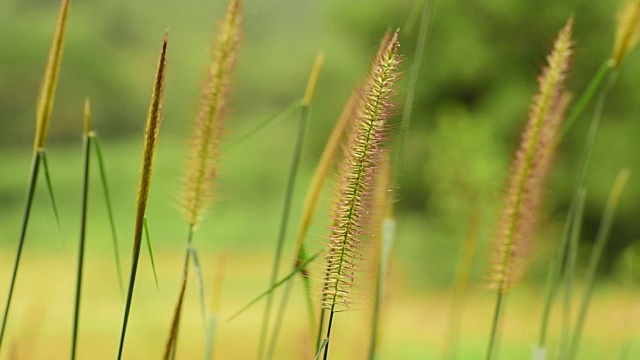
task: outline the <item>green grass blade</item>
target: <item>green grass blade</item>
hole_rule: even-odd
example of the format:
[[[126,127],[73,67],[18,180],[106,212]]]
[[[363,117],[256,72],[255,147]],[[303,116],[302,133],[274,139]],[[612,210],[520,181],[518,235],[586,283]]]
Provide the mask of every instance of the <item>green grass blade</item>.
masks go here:
[[[601,85],[603,81],[612,69],[612,65],[609,59],[604,63],[603,63],[591,80],[587,87],[587,88],[573,107],[566,120],[561,134],[561,138],[565,136],[579,116],[582,114],[587,105],[592,99]]]
[[[193,259],[193,264],[196,277],[196,281],[198,286],[199,299],[201,310],[201,314],[203,326],[206,335],[206,312],[205,305],[204,284],[202,271],[201,264],[198,253],[194,246],[190,243],[188,246],[188,250],[191,252],[191,256]]]
[[[379,265],[377,272],[376,285],[372,319],[372,323],[370,336],[369,359],[372,360],[376,358],[376,353],[379,335],[381,304],[385,293],[384,284],[386,278],[389,261],[395,233],[396,221],[391,218],[386,218],[383,222],[381,249],[381,253]]]
[[[595,243],[591,253],[585,280],[585,288],[570,344],[567,360],[576,359],[586,318],[586,316],[592,295],[600,260],[608,242],[610,232],[614,219],[617,206],[629,176],[629,170],[623,169],[618,175],[610,193],[607,203],[603,212],[599,228],[596,237]]]
[[[290,216],[292,200],[295,187],[305,134],[309,117],[309,106],[303,106],[301,113],[295,142],[286,186],[285,195],[277,241],[276,248],[269,284],[272,288],[278,277],[286,233]],[[272,293],[268,292],[262,324],[258,349],[258,359],[262,359],[264,354],[271,315],[273,302]]]
[[[29,221],[36,187],[41,159],[38,153],[34,153],[31,170],[26,201],[20,235],[15,257],[14,258],[14,264],[3,315],[2,324],[0,330],[0,349],[1,349],[3,341],[14,290],[19,266],[25,241]]]
[[[494,360],[497,356],[498,340],[503,310],[504,312],[504,304],[506,297],[501,290],[497,290],[497,298],[493,317],[488,349],[486,357],[486,360]]]
[[[91,138],[85,133],[83,144],[83,176],[82,193],[81,206],[80,229],[80,234],[78,248],[78,255],[77,272],[73,320],[71,355],[72,360],[76,359],[77,343],[81,298],[84,260],[86,237],[86,228],[88,209],[88,194],[89,188],[90,158]]]
[[[42,160],[43,169],[48,192],[53,209],[57,225],[60,232],[62,232],[62,230],[59,218],[59,214],[57,205],[50,176],[47,158],[46,157],[46,153],[45,149],[38,149],[38,153]]]
[[[577,209],[575,216],[572,222],[571,234],[569,240],[566,259],[566,265],[564,271],[564,298],[562,324],[563,329],[560,344],[560,353],[563,358],[566,354],[568,343],[571,331],[572,297],[573,291],[572,287],[575,267],[583,218],[586,198],[586,191],[583,187],[579,192],[578,198]]]
[[[320,251],[309,257],[306,261],[302,263],[286,276],[280,280],[276,282],[270,287],[247,304],[231,316],[226,320],[227,322],[233,320],[260,300],[271,293],[277,288],[288,281],[299,272],[303,270],[306,266],[315,260],[318,256],[322,254],[322,251]]]
[[[411,69],[409,73],[409,77],[407,90],[397,143],[397,151],[392,166],[393,172],[392,183],[398,186],[400,183],[398,178],[401,171],[401,164],[404,157],[404,145],[406,137],[408,136],[412,113],[414,105],[419,77],[425,49],[427,44],[431,27],[435,4],[435,0],[426,0],[423,5],[423,9],[420,20],[420,26],[416,43],[416,50],[413,57]]]
[[[158,279],[155,264],[153,252],[151,243],[151,239],[149,231],[148,221],[146,215],[144,218],[144,222],[143,224],[147,247],[149,254],[155,281],[156,287],[159,288]]]
[[[295,111],[303,106],[303,99],[297,99],[286,107],[286,108],[268,118],[259,124],[251,130],[228,143],[223,146],[223,151],[227,151],[231,150],[244,142],[249,139],[264,131],[284,119],[289,115]]]
[[[318,360],[320,357],[324,349],[327,347],[329,339],[328,338],[324,338],[321,344],[315,357],[314,356],[314,360]]]
[[[571,226],[577,206],[577,198],[574,198],[570,206],[565,220],[560,242],[546,279],[546,292],[539,337],[536,351],[541,352],[546,348],[546,344],[548,327],[551,311],[560,281],[561,277],[564,259],[566,258],[568,244],[571,233]]]
[[[120,255],[116,229],[110,192],[107,179],[105,162],[101,145],[97,136],[93,132],[90,136],[97,156],[98,165],[102,187],[104,197],[108,215],[111,232],[114,251],[119,287],[122,295],[124,295],[124,287]]]
[[[214,345],[214,341],[217,325],[218,317],[212,314],[209,318],[207,329],[206,344],[205,349],[205,353],[204,360],[213,360]]]

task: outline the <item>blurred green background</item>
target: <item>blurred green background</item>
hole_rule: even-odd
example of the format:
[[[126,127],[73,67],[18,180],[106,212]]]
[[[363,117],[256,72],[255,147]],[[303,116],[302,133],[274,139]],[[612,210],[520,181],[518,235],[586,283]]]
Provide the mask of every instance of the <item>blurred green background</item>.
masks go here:
[[[510,163],[536,87],[536,79],[557,31],[571,15],[575,16],[576,53],[568,86],[577,97],[612,50],[618,1],[490,1],[451,0],[438,2],[417,86],[417,95],[397,192],[396,214],[398,221],[392,280],[399,298],[414,302],[427,291],[444,297],[453,280],[455,267],[470,217],[479,215],[479,248],[474,267],[474,293],[486,296],[483,286],[497,215]],[[85,1],[72,3],[65,50],[48,141],[49,159],[63,227],[58,233],[44,187],[40,186],[28,236],[27,257],[47,259],[49,266],[67,266],[71,277],[80,202],[82,105],[86,96],[92,101],[94,127],[103,142],[123,256],[129,253],[142,134],[157,54],[166,27],[170,32],[164,120],[152,187],[148,215],[166,298],[163,314],[167,319],[177,290],[177,274],[187,230],[179,211],[183,169],[189,149],[187,143],[215,28],[227,3],[219,1]],[[301,96],[316,52],[321,49],[326,56],[314,102],[295,197],[286,253],[289,257],[306,189],[329,132],[350,93],[365,74],[380,38],[386,30],[401,27],[401,53],[405,55],[403,84],[398,97],[396,124],[401,114],[418,31],[421,0],[355,0],[345,1],[248,0],[245,4],[243,41],[226,126],[229,143]],[[196,247],[214,263],[214,254],[229,253],[231,269],[243,268],[250,258],[264,270],[255,274],[253,290],[266,286],[268,266],[275,244],[297,118],[296,114],[223,155],[215,202],[196,237]],[[35,124],[35,104],[59,5],[57,0],[37,1],[3,0],[0,5],[0,238],[2,285],[6,284],[20,224]],[[579,267],[586,262],[606,198],[617,172],[624,167],[632,168],[631,179],[622,199],[603,266],[604,281],[614,287],[619,281],[621,255],[637,242],[640,232],[640,186],[635,179],[640,148],[640,90],[640,51],[627,57],[606,106],[587,181],[588,195]],[[563,140],[559,150],[525,283],[538,294],[570,200],[588,125],[591,105]],[[91,193],[89,261],[105,264],[101,271],[112,271],[108,223],[98,186]],[[309,240],[316,247],[322,246],[328,220],[325,211],[318,211]],[[409,343],[388,358],[414,358]],[[245,291],[228,310],[233,311],[258,291]],[[476,347],[483,348],[488,324],[475,334]],[[34,296],[23,283],[18,296]],[[519,345],[528,354],[529,338]],[[257,325],[246,333],[257,338]],[[165,327],[155,341],[162,344]],[[107,282],[117,287],[114,274]]]

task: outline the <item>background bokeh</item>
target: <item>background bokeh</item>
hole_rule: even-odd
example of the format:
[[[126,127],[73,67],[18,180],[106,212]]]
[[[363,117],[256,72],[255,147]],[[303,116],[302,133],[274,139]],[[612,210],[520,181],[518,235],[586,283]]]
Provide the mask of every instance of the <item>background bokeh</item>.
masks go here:
[[[482,353],[488,332],[492,296],[483,287],[494,229],[509,166],[536,87],[536,78],[557,31],[572,14],[575,18],[576,53],[568,86],[577,97],[612,50],[618,1],[489,1],[452,0],[438,2],[419,78],[413,116],[396,191],[398,230],[394,251],[387,319],[387,358],[436,358],[448,304],[447,290],[451,287],[461,246],[471,218],[479,217],[478,244],[469,305],[477,308],[461,336],[468,359]],[[170,27],[165,113],[148,213],[160,277],[160,290],[156,290],[145,260],[140,282],[139,315],[132,323],[150,324],[132,328],[132,342],[148,342],[149,359],[160,355],[175,297],[187,229],[179,213],[183,170],[201,82],[209,57],[208,47],[226,3],[218,1],[109,1],[88,0],[72,4],[63,62],[47,147],[62,224],[58,232],[43,185],[39,187],[17,294],[19,301],[11,322],[19,355],[40,359],[47,346],[25,347],[25,338],[34,338],[66,355],[75,247],[80,200],[82,107],[85,97],[91,98],[94,126],[104,146],[126,274],[128,267],[142,133],[157,54],[165,28]],[[347,1],[246,0],[244,15],[244,33],[227,125],[229,143],[301,96],[316,52],[322,49],[325,59],[312,110],[295,197],[286,257],[290,255],[304,194],[327,137],[351,91],[364,76],[383,32],[400,26],[405,73],[396,112],[401,115],[419,25],[420,1],[351,0]],[[296,114],[223,154],[215,203],[195,237],[210,282],[220,253],[228,258],[224,313],[231,314],[267,284],[297,120]],[[7,284],[21,219],[35,124],[35,104],[59,5],[59,1],[3,0],[0,4],[0,248],[0,286]],[[609,189],[620,168],[629,167],[633,173],[620,205],[602,270],[601,296],[591,324],[591,358],[626,335],[621,333],[598,334],[598,324],[617,325],[610,311],[626,300],[619,290],[622,254],[632,249],[640,235],[640,186],[636,180],[640,105],[640,50],[626,58],[606,106],[587,181],[588,194],[578,274],[586,262]],[[527,303],[541,297],[545,272],[571,198],[592,106],[563,139],[548,190],[544,212],[523,285],[514,293],[513,317],[537,329],[538,313],[526,312]],[[117,335],[121,307],[113,265],[108,223],[98,186],[91,193],[89,264],[86,316],[87,336],[110,357]],[[246,338],[247,345],[257,341],[260,313],[257,308],[245,321],[220,328],[222,339]],[[528,353],[535,329],[510,333],[516,340],[503,346],[515,358]],[[327,211],[319,211],[308,239],[316,248],[322,246],[328,220]],[[220,358],[245,358],[248,349],[223,343]],[[196,295],[190,293],[193,311],[185,316],[198,328]],[[292,319],[291,340],[305,327],[301,319]],[[401,332],[416,329],[404,339]],[[408,329],[402,327],[416,313]],[[90,344],[80,350],[92,354]],[[348,351],[359,352],[358,342]]]

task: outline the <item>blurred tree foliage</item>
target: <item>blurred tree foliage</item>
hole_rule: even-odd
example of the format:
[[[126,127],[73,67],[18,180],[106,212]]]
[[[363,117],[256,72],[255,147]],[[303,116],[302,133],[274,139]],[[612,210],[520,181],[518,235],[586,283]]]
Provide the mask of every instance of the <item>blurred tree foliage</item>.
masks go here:
[[[485,246],[491,241],[505,179],[536,85],[536,77],[554,37],[569,16],[575,16],[576,55],[569,83],[577,98],[595,72],[611,52],[618,1],[450,0],[437,2],[430,37],[421,72],[399,189],[400,239],[405,235],[412,241],[399,245],[399,252],[415,260],[416,268],[441,277],[434,282],[450,282],[452,262],[473,212],[479,212],[482,225],[479,235]],[[51,128],[53,143],[79,142],[81,125],[81,105],[85,96],[91,96],[96,129],[106,138],[137,136],[142,125],[157,43],[167,25],[172,26],[166,101],[166,130],[184,136],[194,115],[200,81],[208,58],[208,44],[225,3],[210,1],[89,1],[73,3],[58,93]],[[415,16],[421,9],[411,0],[335,0],[313,1],[283,0],[246,0],[244,41],[232,111],[235,121],[229,125],[231,134],[239,133],[283,108],[301,94],[316,49],[323,49],[327,57],[315,103],[308,152],[316,160],[332,124],[355,84],[361,79],[382,33],[389,28],[401,27],[406,83],[414,51],[418,27]],[[0,149],[30,148],[36,97],[59,1],[3,0],[0,9]],[[607,104],[588,179],[585,243],[592,242],[609,188],[620,167],[631,167],[633,180],[640,146],[633,140],[640,137],[639,51],[627,58]],[[591,112],[591,106],[564,139],[549,190],[542,249],[552,249],[568,207]],[[640,185],[632,180],[625,194],[613,234],[609,265],[625,246],[639,237]],[[292,138],[293,124],[285,129],[290,132],[283,139]],[[314,160],[305,165],[312,169]]]

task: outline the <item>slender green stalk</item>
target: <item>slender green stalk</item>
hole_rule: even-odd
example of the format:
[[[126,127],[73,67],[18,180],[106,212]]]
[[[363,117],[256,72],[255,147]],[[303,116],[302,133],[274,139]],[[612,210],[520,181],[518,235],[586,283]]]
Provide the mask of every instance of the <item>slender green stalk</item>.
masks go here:
[[[577,358],[578,351],[589,305],[591,300],[595,283],[597,271],[599,266],[601,257],[607,245],[611,228],[613,223],[617,206],[629,176],[629,169],[622,169],[618,175],[613,186],[603,213],[590,258],[585,279],[585,288],[571,339],[567,360],[572,360]]]
[[[81,206],[80,233],[78,251],[78,256],[76,286],[74,308],[71,353],[71,360],[76,359],[77,341],[79,321],[83,272],[86,237],[86,228],[88,209],[88,195],[89,187],[90,161],[91,141],[90,111],[88,99],[85,103],[84,116],[85,130],[83,136],[83,176]]]
[[[316,343],[316,347],[315,347],[320,353],[326,345],[325,343],[321,348],[321,346],[322,336],[324,328],[324,324],[326,312],[324,308],[322,307],[320,308],[319,321],[317,334]]]
[[[574,272],[577,255],[584,211],[586,196],[586,191],[584,188],[579,191],[577,211],[573,220],[572,225],[570,239],[568,245],[566,260],[566,264],[564,272],[564,283],[565,287],[562,322],[563,328],[560,344],[560,355],[563,359],[566,355],[571,329],[573,282]]]
[[[586,107],[593,98],[602,84],[604,80],[613,68],[610,61],[606,60],[600,67],[589,83],[586,89],[572,108],[568,116],[562,131],[561,134],[561,138],[565,136],[575,122],[584,111]]]
[[[183,274],[183,280],[173,317],[172,324],[164,358],[165,359],[174,359],[176,355],[180,323],[181,314],[184,301],[185,290],[188,277],[188,272],[191,256],[192,255],[191,248],[195,230],[193,225],[189,225],[187,239],[187,244],[182,272]]]
[[[106,174],[106,170],[104,158],[99,139],[92,131],[89,136],[97,157],[98,165],[104,198],[107,210],[111,232],[118,280],[120,290],[122,295],[124,294],[124,289],[119,247],[115,223],[111,201],[111,197]]]
[[[0,349],[4,336],[9,312],[16,281],[19,266],[25,241],[29,221],[37,182],[40,162],[41,158],[38,152],[36,152],[33,157],[25,207],[23,215],[23,219],[20,234],[17,250],[14,259],[14,263],[7,297],[4,310],[2,322],[2,326],[0,329]]]
[[[626,301],[624,309],[625,312],[624,317],[625,340],[623,342],[620,355],[620,360],[627,360],[631,358],[630,356],[633,339],[632,332],[633,325],[634,301],[634,262],[635,254],[631,248],[627,253],[625,257],[624,282]]]
[[[415,99],[417,90],[417,86],[420,75],[420,69],[423,61],[424,53],[429,38],[429,34],[432,24],[432,20],[435,7],[435,0],[425,0],[424,3],[420,20],[420,25],[416,42],[416,49],[412,61],[412,65],[409,74],[408,84],[400,126],[399,136],[397,142],[397,151],[392,166],[394,171],[393,178],[393,184],[400,185],[399,176],[402,172],[401,164],[404,158],[404,145],[408,136]]]
[[[458,261],[452,295],[451,307],[449,314],[448,326],[443,359],[455,359],[459,336],[460,322],[464,309],[464,303],[472,274],[473,263],[476,256],[480,218],[480,212],[478,209],[476,200],[472,200],[471,212],[466,232],[463,246]]]
[[[501,315],[503,311],[504,304],[503,304],[505,296],[504,296],[503,292],[499,291],[497,293],[497,299],[495,307],[490,336],[489,343],[488,352],[487,350],[486,360],[492,360],[496,357],[498,344],[497,343],[498,334],[500,330],[501,320]]]
[[[314,63],[306,89],[300,116],[296,138],[286,186],[285,195],[275,253],[270,279],[270,288],[276,283],[279,271],[284,244],[290,216],[290,210],[297,179],[298,169],[308,121],[311,102],[314,93],[323,59],[322,55],[318,54]],[[267,297],[259,341],[257,359],[262,359],[265,353],[265,349],[271,317],[273,302],[273,296],[271,292]],[[279,320],[273,332],[274,336],[268,349],[266,349],[267,358],[271,358],[275,347],[279,330]]]
[[[320,345],[318,350],[314,358],[314,360],[318,360],[325,349],[328,343],[328,338],[325,338]]]
[[[556,251],[555,257],[551,264],[551,267],[547,275],[546,284],[545,300],[542,317],[540,332],[536,351],[545,351],[546,345],[548,327],[551,311],[560,281],[563,268],[563,263],[567,252],[567,248],[571,234],[571,226],[577,206],[577,197],[572,202],[565,219],[563,230],[560,243]]]
[[[384,287],[391,250],[395,234],[395,230],[396,224],[394,218],[384,218],[382,224],[382,242],[377,245],[381,247],[380,251],[379,264],[377,270],[377,274],[375,284],[375,294],[374,305],[372,311],[372,324],[370,334],[370,343],[368,357],[371,360],[376,358],[377,347],[379,338],[380,328],[380,323],[382,302],[385,294],[385,289]]]

